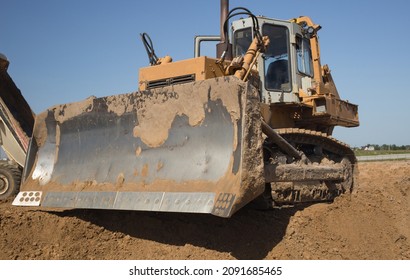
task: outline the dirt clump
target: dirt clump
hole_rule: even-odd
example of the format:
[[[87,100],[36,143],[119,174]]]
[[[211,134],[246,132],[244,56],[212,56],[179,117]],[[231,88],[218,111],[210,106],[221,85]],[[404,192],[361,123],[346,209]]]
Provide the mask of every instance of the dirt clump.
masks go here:
[[[46,211],[35,208],[15,207],[11,206],[11,200],[0,203],[0,259],[185,259],[410,259],[410,161],[388,161],[359,163],[359,184],[352,194],[345,194],[329,204],[318,204],[305,207],[259,211],[247,206],[229,219],[220,218],[209,215],[193,214],[96,210],[64,210]]]

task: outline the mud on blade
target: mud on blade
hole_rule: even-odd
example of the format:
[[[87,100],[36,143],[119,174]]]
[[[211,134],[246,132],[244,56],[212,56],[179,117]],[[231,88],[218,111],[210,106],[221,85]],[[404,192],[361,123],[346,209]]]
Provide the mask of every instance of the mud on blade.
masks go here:
[[[262,148],[262,137],[257,89],[235,77],[213,79],[128,94],[99,98],[90,98],[82,102],[56,106],[37,116],[32,142],[25,172],[25,180],[14,203],[18,205],[37,205],[48,207],[116,209],[158,211],[210,213],[220,216],[227,217],[264,191]]]

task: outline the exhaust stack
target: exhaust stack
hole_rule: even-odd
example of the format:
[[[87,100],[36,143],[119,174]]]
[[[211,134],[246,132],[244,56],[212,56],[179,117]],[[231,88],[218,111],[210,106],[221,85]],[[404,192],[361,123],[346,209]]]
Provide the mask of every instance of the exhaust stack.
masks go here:
[[[226,51],[225,59],[231,60],[232,58],[232,46],[229,42],[229,38],[225,38],[224,25],[225,22],[227,18],[229,11],[229,0],[221,0],[220,5],[220,43],[217,44],[217,57],[221,57],[224,51]],[[226,45],[226,44],[228,44],[228,50]]]

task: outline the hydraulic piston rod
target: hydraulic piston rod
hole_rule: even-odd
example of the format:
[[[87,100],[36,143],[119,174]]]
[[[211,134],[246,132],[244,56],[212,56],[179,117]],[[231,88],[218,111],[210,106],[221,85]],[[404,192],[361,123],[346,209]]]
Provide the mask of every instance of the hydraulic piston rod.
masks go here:
[[[262,121],[262,130],[265,135],[266,135],[286,153],[291,156],[297,159],[301,159],[301,155],[299,151],[296,149],[290,144],[273,129],[269,126],[266,122]]]

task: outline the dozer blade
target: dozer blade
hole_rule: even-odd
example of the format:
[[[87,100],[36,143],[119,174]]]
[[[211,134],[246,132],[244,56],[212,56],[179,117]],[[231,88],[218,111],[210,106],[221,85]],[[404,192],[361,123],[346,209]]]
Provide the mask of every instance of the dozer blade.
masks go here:
[[[212,79],[133,93],[100,98],[90,98],[82,102],[56,106],[37,116],[21,191],[14,201],[14,205],[37,205],[47,207],[86,208],[211,213],[218,216],[229,217],[241,207],[262,193],[264,189],[262,143],[258,91],[249,83],[242,82],[234,77]]]

